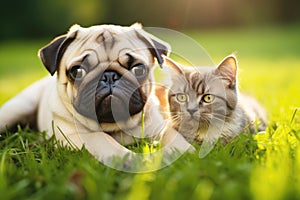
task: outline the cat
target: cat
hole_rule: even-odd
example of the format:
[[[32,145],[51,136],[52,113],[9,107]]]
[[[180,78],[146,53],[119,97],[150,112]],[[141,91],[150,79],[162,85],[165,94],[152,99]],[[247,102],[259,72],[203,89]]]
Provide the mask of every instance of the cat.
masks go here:
[[[223,144],[226,144],[238,135],[248,129],[252,133],[265,130],[267,126],[266,113],[263,107],[251,96],[239,93],[238,89],[237,74],[237,60],[235,55],[229,55],[216,67],[198,67],[184,66],[170,59],[165,57],[166,64],[171,70],[171,84],[167,90],[162,87],[158,88],[156,92],[159,97],[160,101],[164,108],[163,112],[169,114],[165,118],[170,118],[172,126],[189,142],[195,141],[200,144],[205,140],[216,140],[220,137]]]

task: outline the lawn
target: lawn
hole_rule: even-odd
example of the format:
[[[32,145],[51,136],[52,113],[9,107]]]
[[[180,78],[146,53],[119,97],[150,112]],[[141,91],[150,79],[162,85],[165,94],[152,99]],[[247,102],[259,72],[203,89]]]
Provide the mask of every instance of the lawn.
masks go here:
[[[124,173],[107,167],[98,162],[85,150],[74,150],[62,147],[52,138],[42,141],[39,136],[45,133],[37,133],[26,128],[15,133],[0,135],[0,199],[151,199],[300,199],[300,109],[300,91],[299,87],[300,83],[300,26],[286,26],[284,27],[270,27],[247,29],[213,30],[208,31],[196,30],[184,32],[198,42],[210,55],[214,63],[218,63],[221,59],[232,52],[238,52],[239,68],[239,82],[241,91],[254,95],[268,111],[269,125],[267,132],[253,136],[246,133],[237,138],[225,147],[219,144],[205,157],[200,159],[197,153],[184,155],[172,165],[154,172],[139,174]],[[48,42],[42,41],[9,41],[0,43],[0,105],[30,83],[47,74],[37,56],[37,50]],[[187,48],[195,64],[201,64],[201,60]],[[171,44],[185,48],[185,44],[175,39]]]

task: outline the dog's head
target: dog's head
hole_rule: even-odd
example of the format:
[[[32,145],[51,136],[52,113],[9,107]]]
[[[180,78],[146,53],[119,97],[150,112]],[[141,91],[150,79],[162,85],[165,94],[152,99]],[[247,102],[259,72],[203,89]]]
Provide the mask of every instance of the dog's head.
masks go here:
[[[39,54],[42,61],[46,68],[52,75],[57,71],[58,81],[58,92],[63,101],[71,103],[76,112],[85,117],[99,122],[100,126],[105,127],[110,131],[116,122],[131,120],[141,113],[150,94],[153,79],[152,70],[154,68],[155,58],[161,66],[163,61],[162,55],[167,55],[170,49],[169,45],[150,34],[144,31],[140,25],[136,24],[129,27],[125,27],[110,25],[102,25],[83,28],[77,25],[72,26],[68,34],[59,37],[55,39],[49,44],[40,50]]]

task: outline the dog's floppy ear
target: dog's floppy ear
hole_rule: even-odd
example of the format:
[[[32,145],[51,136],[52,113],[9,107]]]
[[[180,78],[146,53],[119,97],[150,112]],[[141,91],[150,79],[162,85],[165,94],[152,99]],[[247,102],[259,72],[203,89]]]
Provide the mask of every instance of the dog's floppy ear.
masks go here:
[[[134,28],[136,32],[138,37],[148,45],[150,45],[150,47],[149,49],[151,53],[157,60],[161,68],[164,61],[164,60],[162,57],[162,55],[168,56],[171,50],[171,48],[169,44],[148,33],[143,30],[141,24],[136,23],[131,26],[132,27]]]
[[[76,38],[77,32],[78,31],[75,31],[70,34],[60,36],[56,38],[47,45],[39,50],[39,56],[41,59],[44,65],[51,75],[55,75],[54,74],[57,70],[61,60],[62,56],[66,49],[72,41]]]

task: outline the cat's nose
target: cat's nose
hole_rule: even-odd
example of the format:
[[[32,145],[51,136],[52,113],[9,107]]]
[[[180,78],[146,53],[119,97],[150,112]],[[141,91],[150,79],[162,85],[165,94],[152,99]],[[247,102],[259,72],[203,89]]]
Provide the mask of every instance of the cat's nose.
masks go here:
[[[193,115],[197,110],[198,109],[187,109],[187,110],[190,114],[192,117]]]

